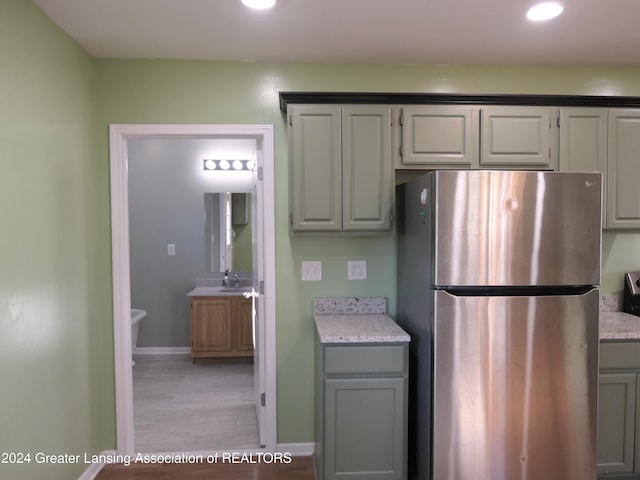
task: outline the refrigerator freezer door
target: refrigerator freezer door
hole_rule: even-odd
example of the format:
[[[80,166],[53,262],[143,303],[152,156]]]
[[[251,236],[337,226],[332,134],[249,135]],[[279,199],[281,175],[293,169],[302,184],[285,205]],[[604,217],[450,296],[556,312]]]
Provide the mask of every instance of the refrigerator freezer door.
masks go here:
[[[434,286],[529,286],[596,285],[600,283],[601,219],[601,173],[501,171],[441,171],[431,174],[432,213],[435,227],[433,232]]]
[[[577,296],[506,297],[456,297],[445,291],[435,291],[435,313],[433,443],[433,480],[548,480],[553,479],[594,480],[596,476],[596,447],[598,363],[598,320],[599,292],[595,289],[585,294]]]

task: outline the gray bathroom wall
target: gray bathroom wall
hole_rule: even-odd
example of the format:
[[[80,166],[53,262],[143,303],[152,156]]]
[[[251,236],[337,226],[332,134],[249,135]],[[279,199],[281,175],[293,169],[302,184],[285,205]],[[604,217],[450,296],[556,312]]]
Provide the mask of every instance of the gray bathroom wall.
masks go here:
[[[230,158],[255,159],[255,140],[159,139],[133,139],[128,141],[130,263],[132,308],[145,309],[148,314],[141,322],[137,347],[188,347],[190,327],[188,292],[195,287],[195,279],[213,276],[208,272],[205,248],[205,214],[204,193],[209,192],[251,192],[251,175],[247,172],[212,172],[203,170],[203,158]],[[168,244],[175,244],[175,256],[168,255]]]

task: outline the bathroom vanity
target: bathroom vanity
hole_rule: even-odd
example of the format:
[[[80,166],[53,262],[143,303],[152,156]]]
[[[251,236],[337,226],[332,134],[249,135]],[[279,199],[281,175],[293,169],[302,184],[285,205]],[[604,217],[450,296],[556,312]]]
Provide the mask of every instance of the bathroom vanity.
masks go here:
[[[252,303],[252,299],[243,297],[244,289],[197,288],[189,293],[190,301],[191,341],[191,353],[194,363],[197,358],[236,357],[253,357]]]

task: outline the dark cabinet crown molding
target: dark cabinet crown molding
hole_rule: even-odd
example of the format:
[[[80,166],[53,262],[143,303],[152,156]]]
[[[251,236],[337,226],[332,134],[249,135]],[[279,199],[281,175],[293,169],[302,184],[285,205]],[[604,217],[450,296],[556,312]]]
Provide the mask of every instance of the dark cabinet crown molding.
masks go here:
[[[475,94],[406,93],[377,93],[355,92],[280,92],[280,109],[286,113],[288,104],[376,104],[419,105],[438,104],[461,105],[499,105],[532,106],[585,107],[630,108],[640,108],[640,97],[604,96],[554,95]]]

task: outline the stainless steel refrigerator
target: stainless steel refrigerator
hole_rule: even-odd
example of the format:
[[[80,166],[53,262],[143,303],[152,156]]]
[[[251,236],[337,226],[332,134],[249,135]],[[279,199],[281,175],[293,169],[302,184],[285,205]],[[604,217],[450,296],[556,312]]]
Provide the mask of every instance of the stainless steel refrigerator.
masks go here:
[[[398,233],[398,269],[397,322],[411,335],[409,405],[409,478],[423,480],[596,480],[596,461],[600,262],[601,252],[601,173],[498,171],[435,171],[397,187]]]

